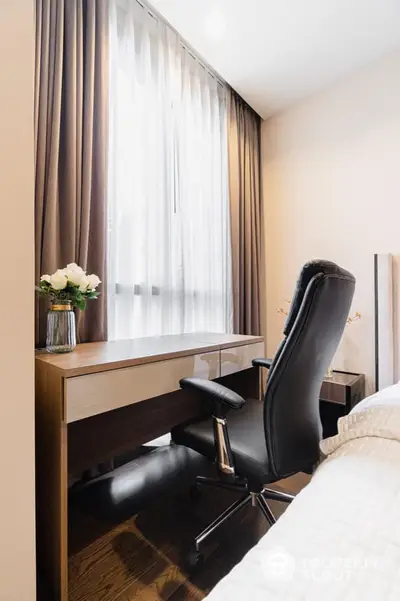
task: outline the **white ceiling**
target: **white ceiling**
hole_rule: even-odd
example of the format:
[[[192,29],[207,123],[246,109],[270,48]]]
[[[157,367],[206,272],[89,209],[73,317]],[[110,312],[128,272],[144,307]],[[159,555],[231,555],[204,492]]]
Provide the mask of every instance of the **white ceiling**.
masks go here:
[[[400,0],[151,0],[153,5],[179,32],[205,60],[265,118],[326,87],[338,80],[400,46]]]

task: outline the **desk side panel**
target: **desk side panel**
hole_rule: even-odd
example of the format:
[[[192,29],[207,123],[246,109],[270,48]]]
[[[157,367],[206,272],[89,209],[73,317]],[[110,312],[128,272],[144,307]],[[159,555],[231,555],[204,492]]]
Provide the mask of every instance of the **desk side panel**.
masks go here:
[[[67,431],[63,416],[63,382],[59,374],[42,362],[36,361],[36,474],[37,540],[38,562],[40,568],[52,591],[54,598],[61,601],[67,601],[67,580],[68,576],[67,551]]]

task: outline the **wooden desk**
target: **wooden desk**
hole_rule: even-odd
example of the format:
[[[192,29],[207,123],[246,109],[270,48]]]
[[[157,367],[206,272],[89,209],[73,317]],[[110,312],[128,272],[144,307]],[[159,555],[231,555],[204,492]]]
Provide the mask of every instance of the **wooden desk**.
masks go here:
[[[264,356],[264,338],[218,334],[194,334],[86,344],[80,345],[73,353],[62,355],[51,355],[43,351],[36,354],[36,412],[38,557],[41,567],[48,577],[55,601],[68,601],[68,474],[78,472],[99,462],[107,460],[170,431],[173,426],[199,414],[204,410],[196,394],[178,389],[181,377],[198,376],[210,379],[217,379],[245,395],[259,395],[257,371],[250,365],[253,358]]]

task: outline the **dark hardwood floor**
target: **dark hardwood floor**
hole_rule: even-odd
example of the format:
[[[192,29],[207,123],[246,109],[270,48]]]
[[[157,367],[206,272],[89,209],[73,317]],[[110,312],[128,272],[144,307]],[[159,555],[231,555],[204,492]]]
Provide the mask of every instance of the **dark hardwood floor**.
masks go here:
[[[191,539],[196,534],[235,499],[232,492],[205,490],[201,499],[193,503],[187,494],[181,494],[176,498],[160,498],[138,514],[125,521],[101,518],[75,502],[70,505],[70,522],[69,543],[70,549],[69,572],[69,601],[200,601],[232,568],[268,529],[268,524],[258,509],[249,507],[238,513],[204,548],[206,559],[202,568],[194,575],[190,576],[185,564]],[[296,493],[308,482],[308,476],[298,475],[282,483],[278,487]],[[276,502],[270,505],[278,516],[284,511],[285,505]],[[53,601],[41,589],[38,601]]]

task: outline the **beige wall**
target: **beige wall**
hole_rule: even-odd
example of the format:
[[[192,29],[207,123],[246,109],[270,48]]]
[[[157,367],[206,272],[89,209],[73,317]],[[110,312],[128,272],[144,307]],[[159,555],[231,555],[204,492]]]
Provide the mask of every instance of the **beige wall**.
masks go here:
[[[269,354],[273,353],[280,338],[284,318],[276,312],[291,295],[299,269],[306,260],[319,257],[337,261],[356,275],[357,285],[353,309],[362,313],[362,320],[347,327],[341,346],[335,358],[334,367],[367,373],[372,388],[374,371],[373,272],[373,254],[377,252],[400,254],[400,52],[384,59],[326,91],[263,124],[262,146],[263,150],[263,189],[265,208],[267,279],[267,345]]]
[[[1,208],[0,231],[0,252],[2,267],[0,279],[0,549],[0,601],[33,601],[35,597],[34,496],[34,450],[33,301],[33,67],[33,0],[3,0],[0,4],[0,197]]]

